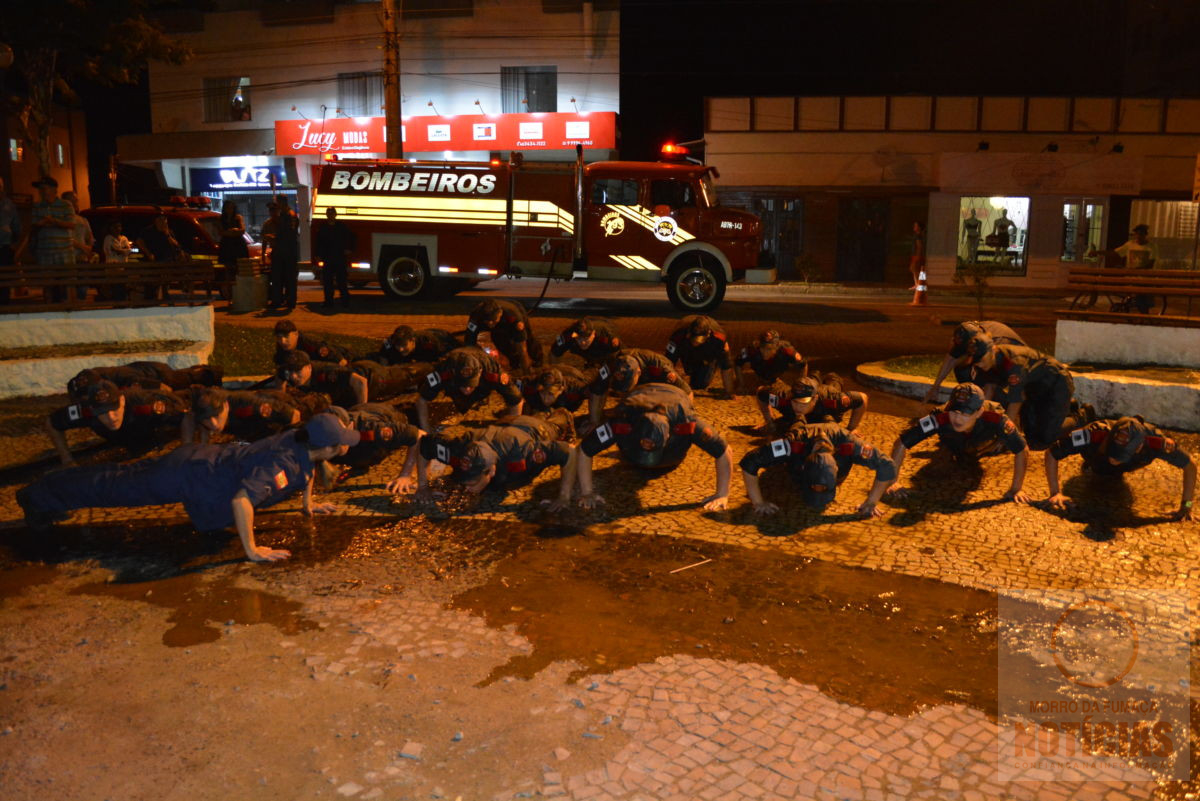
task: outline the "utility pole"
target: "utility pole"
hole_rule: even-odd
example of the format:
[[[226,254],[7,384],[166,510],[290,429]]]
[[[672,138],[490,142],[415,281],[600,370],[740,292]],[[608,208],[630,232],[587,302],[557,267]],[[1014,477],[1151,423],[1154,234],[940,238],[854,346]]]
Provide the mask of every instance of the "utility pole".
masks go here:
[[[390,160],[403,158],[401,99],[399,67],[399,14],[402,0],[383,0],[385,65],[384,70],[384,95],[386,142],[386,155]]]

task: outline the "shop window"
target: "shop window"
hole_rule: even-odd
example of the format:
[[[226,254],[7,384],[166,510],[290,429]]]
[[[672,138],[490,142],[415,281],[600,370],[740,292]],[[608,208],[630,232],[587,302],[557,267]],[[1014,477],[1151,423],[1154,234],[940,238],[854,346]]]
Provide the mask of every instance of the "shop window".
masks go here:
[[[24,146],[20,139],[13,138],[9,138],[9,158],[11,162],[16,163],[22,162],[24,158]]]
[[[1130,212],[1130,228],[1140,224],[1149,226],[1148,239],[1155,252],[1155,269],[1191,269],[1194,263],[1198,204],[1187,201],[1161,200],[1146,200],[1138,199],[1132,201]],[[1109,242],[1110,248],[1114,249],[1122,244],[1122,242]]]
[[[638,205],[638,182],[633,180],[611,179],[598,179],[592,184],[591,202],[595,204],[624,205]]]
[[[345,115],[353,117],[381,116],[383,104],[383,77],[381,71],[370,72],[338,73],[338,107]]]
[[[203,79],[204,97],[204,122],[248,121],[252,119],[251,112],[250,81],[249,77],[226,77],[224,78],[207,78]]]
[[[1026,270],[1030,201],[1029,197],[965,196],[960,199],[960,219],[958,229],[958,269],[970,266],[985,266],[992,274],[1007,275],[1024,275]]]
[[[523,66],[521,67],[501,67],[501,75],[502,113],[543,112],[557,112],[557,66]]]
[[[1078,200],[1071,199],[1064,203],[1062,209],[1063,220],[1061,254],[1061,261],[1094,263],[1099,261],[1099,254],[1103,249],[1104,205],[1088,199]]]

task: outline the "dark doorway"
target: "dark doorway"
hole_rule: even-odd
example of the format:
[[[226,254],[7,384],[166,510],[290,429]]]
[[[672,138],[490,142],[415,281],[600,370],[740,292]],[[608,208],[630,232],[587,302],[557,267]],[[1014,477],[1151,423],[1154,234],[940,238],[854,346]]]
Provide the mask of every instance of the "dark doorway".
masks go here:
[[[843,282],[883,282],[887,255],[887,235],[889,216],[889,201],[884,198],[841,198],[838,211],[836,280]]]

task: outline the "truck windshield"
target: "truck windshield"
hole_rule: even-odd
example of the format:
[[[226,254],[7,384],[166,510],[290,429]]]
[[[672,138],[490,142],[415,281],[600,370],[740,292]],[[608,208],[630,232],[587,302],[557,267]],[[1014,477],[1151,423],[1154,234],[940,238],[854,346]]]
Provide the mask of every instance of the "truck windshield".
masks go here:
[[[712,208],[718,206],[717,195],[711,173],[705,173],[700,180],[700,198],[699,205],[702,207]]]

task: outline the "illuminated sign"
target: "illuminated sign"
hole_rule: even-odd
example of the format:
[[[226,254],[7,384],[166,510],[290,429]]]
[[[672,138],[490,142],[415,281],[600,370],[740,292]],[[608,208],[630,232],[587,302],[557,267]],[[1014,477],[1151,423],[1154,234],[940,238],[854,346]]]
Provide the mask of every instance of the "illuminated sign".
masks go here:
[[[571,149],[578,145],[594,149],[616,149],[616,112],[575,113],[571,112],[547,112],[491,115],[431,116],[407,117],[402,132],[405,154],[451,151],[486,151]],[[276,155],[318,154],[365,155],[387,153],[384,117],[340,118],[322,120],[282,120],[275,123]]]
[[[203,192],[260,189],[272,189],[271,176],[274,175],[276,184],[281,186],[285,180],[283,167],[278,166],[250,166],[246,167],[212,168],[193,168],[189,169],[192,192],[197,193]]]

